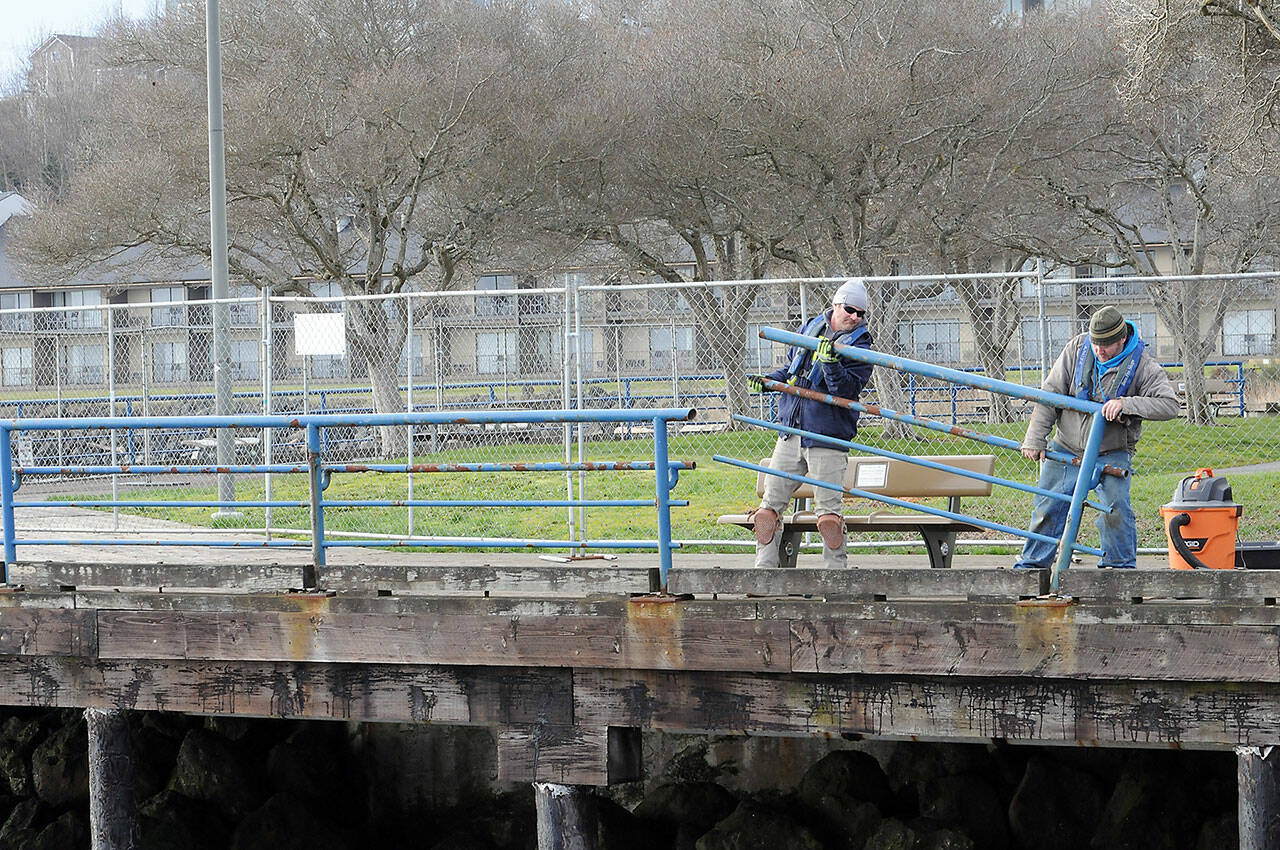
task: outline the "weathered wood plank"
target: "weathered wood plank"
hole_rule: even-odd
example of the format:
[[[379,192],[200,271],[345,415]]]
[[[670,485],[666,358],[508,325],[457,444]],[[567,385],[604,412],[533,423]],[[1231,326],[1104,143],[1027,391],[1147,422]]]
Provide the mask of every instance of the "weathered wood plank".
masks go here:
[[[1236,604],[1248,602],[1261,603],[1266,599],[1280,599],[1280,570],[1106,570],[1075,568],[1059,573],[1059,590],[1061,595],[1075,597],[1083,600],[1102,599],[1118,600],[1140,598],[1194,598]]]
[[[601,599],[523,598],[483,596],[380,596],[344,593],[330,596],[280,593],[166,592],[124,590],[120,591],[80,591],[66,595],[77,607],[110,610],[175,611],[280,611],[401,614],[440,614],[502,616],[549,616],[580,615],[625,617],[629,601],[624,597],[609,597]]]
[[[500,729],[497,735],[499,782],[551,782],[601,786],[637,780],[644,774],[640,730],[634,727],[598,727],[579,724],[574,726],[540,723]]]
[[[477,594],[504,595],[551,594],[573,597],[593,595],[627,595],[649,591],[648,570],[644,568],[608,566],[541,565],[519,566],[468,566],[446,565],[436,566],[419,564],[407,566],[365,565],[333,565],[322,568],[320,584],[330,590],[371,592],[380,590],[406,594]]]
[[[8,592],[0,592],[0,609],[9,608],[70,608],[75,607],[75,600],[71,594],[59,591],[23,590]]]
[[[97,661],[60,657],[28,658],[0,657],[0,704],[13,706],[114,708],[226,715],[398,722],[434,722],[447,724],[514,725],[540,723],[572,724],[571,676],[566,669],[458,668],[413,666],[187,662]]]
[[[69,593],[23,593],[0,595],[0,608],[11,598],[25,607],[70,607],[115,610],[170,611],[282,611],[401,614],[443,614],[505,617],[518,616],[587,616],[626,617],[631,606],[645,603],[621,597],[593,599],[499,597],[495,596],[377,596],[355,593],[319,596],[278,593],[234,593],[191,591],[92,590]],[[686,619],[751,619],[784,620],[824,617],[863,619],[942,620],[970,619],[983,622],[1010,622],[1019,616],[1017,607],[1009,602],[979,603],[956,600],[827,600],[820,597],[747,598],[701,598],[676,602]],[[1070,605],[1062,615],[1080,623],[1242,625],[1280,626],[1280,605],[1235,605],[1198,600],[1162,600],[1136,605],[1128,601],[1085,601]]]
[[[629,610],[626,618],[582,616],[510,617],[272,612],[225,612],[99,611],[99,651],[102,658],[190,659],[236,661],[319,661],[349,663],[584,666],[687,669],[786,670],[791,642],[786,622],[684,619],[677,604]]]
[[[301,586],[301,566],[234,564],[201,565],[149,563],[145,564],[114,564],[43,561],[17,563],[9,567],[10,582],[34,589],[81,588],[211,588],[252,592],[282,591]]]
[[[753,594],[775,596],[794,594],[812,594],[830,600],[847,599],[944,597],[965,598],[972,596],[1015,600],[1040,595],[1043,578],[1040,571],[1023,571],[988,569],[939,569],[905,567],[901,568],[797,569],[764,570],[749,568],[683,568],[671,570],[668,587],[673,594]]]
[[[1011,623],[983,623],[970,620],[928,621],[839,620],[831,618],[792,621],[794,672],[851,673],[888,673],[904,675],[951,675],[985,677],[1023,676],[1069,678],[1257,682],[1280,682],[1280,641],[1274,628],[1247,626],[1179,626],[1076,623],[1059,608],[1018,608],[1018,617]]]
[[[62,608],[11,608],[0,608],[0,656],[91,656],[97,653],[96,619],[93,612]]]
[[[1280,686],[1273,684],[1231,684],[1010,679],[979,681],[950,678],[909,678],[898,676],[789,676],[657,671],[574,670],[575,719],[584,724],[608,722],[683,733],[730,733],[869,737],[963,741],[1004,740],[1019,743],[1224,749],[1280,740]]]

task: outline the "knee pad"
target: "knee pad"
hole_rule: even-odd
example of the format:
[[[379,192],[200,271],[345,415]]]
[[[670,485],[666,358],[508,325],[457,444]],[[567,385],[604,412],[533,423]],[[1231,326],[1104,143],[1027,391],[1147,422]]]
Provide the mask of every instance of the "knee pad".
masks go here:
[[[824,514],[817,519],[817,528],[826,549],[836,550],[841,549],[845,542],[845,532],[843,519],[835,514]]]
[[[760,508],[752,513],[753,529],[757,544],[763,546],[771,543],[776,535],[778,527],[778,514],[770,508]]]

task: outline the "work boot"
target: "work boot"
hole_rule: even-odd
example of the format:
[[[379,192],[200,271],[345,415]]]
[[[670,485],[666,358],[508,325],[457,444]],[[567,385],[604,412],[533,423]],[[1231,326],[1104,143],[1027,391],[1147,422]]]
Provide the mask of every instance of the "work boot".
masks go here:
[[[817,528],[825,547],[832,550],[838,550],[843,547],[845,531],[842,518],[835,514],[828,513],[821,516],[817,519]]]
[[[778,526],[778,514],[770,508],[760,508],[752,513],[754,535],[758,545],[763,546],[768,545],[775,537]]]

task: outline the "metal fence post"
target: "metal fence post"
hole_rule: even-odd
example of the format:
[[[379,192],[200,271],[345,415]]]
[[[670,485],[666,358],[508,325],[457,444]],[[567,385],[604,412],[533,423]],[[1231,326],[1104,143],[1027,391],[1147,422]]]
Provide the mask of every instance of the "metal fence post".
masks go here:
[[[6,427],[0,427],[0,519],[3,523],[4,573],[4,583],[9,583],[9,567],[16,562],[16,553],[14,515],[14,502],[12,448],[12,431]]]
[[[323,472],[321,466],[321,451],[320,426],[310,422],[306,427],[311,530],[312,540],[312,563],[304,567],[303,576],[303,587],[310,589],[317,587],[319,568],[325,565],[323,501]]]
[[[672,471],[669,464],[667,430],[667,420],[660,418],[653,419],[655,471],[661,589],[664,593],[668,585],[668,575],[672,565],[672,552],[670,502],[670,490]]]

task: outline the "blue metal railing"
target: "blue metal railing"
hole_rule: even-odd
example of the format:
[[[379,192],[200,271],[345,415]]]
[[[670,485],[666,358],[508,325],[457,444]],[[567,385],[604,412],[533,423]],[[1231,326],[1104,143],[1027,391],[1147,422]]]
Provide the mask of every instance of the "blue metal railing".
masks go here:
[[[1096,484],[1104,468],[1098,461],[1106,420],[1101,414],[1102,407],[1099,403],[999,380],[975,373],[952,369],[871,350],[837,343],[833,348],[843,357],[912,374],[997,393],[1056,408],[1074,410],[1091,417],[1090,429],[1080,461],[1080,469],[1070,500],[1067,518],[1051,580],[1051,592],[1058,593],[1060,571],[1068,568],[1073,552],[1079,550],[1101,555],[1099,550],[1079,545],[1077,541],[1083,509],[1089,492]],[[838,484],[808,480],[803,482],[853,495],[992,528],[992,524],[969,517],[897,500],[864,491],[851,491]],[[761,338],[815,351],[819,342],[817,338],[772,328],[765,328],[760,331]],[[1029,539],[1044,539],[1039,535],[1023,529],[1001,526],[996,529]],[[1026,490],[1025,485],[992,477],[998,483]],[[716,460],[741,466],[753,467],[742,462],[716,456]],[[781,473],[754,466],[757,471],[777,475]],[[822,436],[803,431],[813,439]],[[950,469],[957,474],[966,474],[957,469]],[[782,475],[799,481],[798,476]],[[912,463],[916,459],[900,456]],[[797,429],[785,429],[798,434]]]
[[[17,546],[98,545],[180,545],[184,546],[310,548],[312,562],[303,568],[303,588],[315,588],[328,548],[358,546],[383,547],[546,548],[569,549],[655,549],[659,552],[661,588],[665,590],[675,542],[671,538],[670,508],[688,505],[671,497],[681,470],[695,468],[693,463],[669,459],[667,433],[669,423],[694,419],[696,411],[688,407],[623,410],[558,410],[425,412],[421,413],[140,417],[87,417],[0,420],[0,519],[3,523],[4,581],[8,582],[8,567],[17,561]],[[504,462],[429,464],[392,463],[358,464],[324,462],[323,431],[332,428],[462,424],[603,423],[645,423],[653,429],[654,449],[652,461],[630,461],[526,463]],[[657,534],[654,540],[559,540],[492,538],[376,538],[330,539],[325,532],[325,509],[356,507],[655,507]],[[212,430],[292,428],[305,431],[307,458],[304,463],[144,465],[19,466],[13,457],[14,432],[127,430]],[[71,506],[98,508],[205,507],[308,507],[310,515],[310,540],[119,539],[19,538],[15,524],[15,509]],[[464,501],[416,499],[328,499],[323,495],[332,475],[345,473],[524,472],[654,470],[655,499],[497,499]],[[251,500],[243,501],[92,498],[77,500],[15,500],[24,476],[119,475],[143,473],[223,474],[238,473],[294,473],[308,476],[308,500]]]

